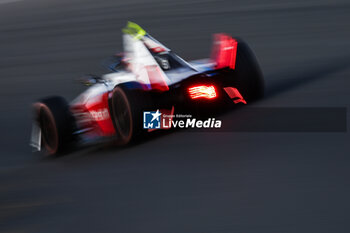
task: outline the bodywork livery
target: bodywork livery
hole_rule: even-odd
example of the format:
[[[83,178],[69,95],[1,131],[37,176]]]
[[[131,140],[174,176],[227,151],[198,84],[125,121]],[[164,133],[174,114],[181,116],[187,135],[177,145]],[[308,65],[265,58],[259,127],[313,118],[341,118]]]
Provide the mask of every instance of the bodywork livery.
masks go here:
[[[225,34],[215,34],[211,57],[206,59],[187,62],[151,36],[143,29],[135,23],[129,22],[124,30],[123,38],[124,52],[113,57],[107,65],[112,72],[101,76],[90,76],[84,82],[90,87],[68,105],[70,117],[70,132],[66,133],[73,136],[70,140],[76,142],[94,141],[99,138],[112,138],[123,141],[122,145],[128,143],[145,129],[134,129],[141,127],[137,121],[141,121],[142,111],[149,110],[158,110],[169,113],[182,112],[197,114],[206,114],[238,104],[245,104],[256,99],[262,95],[262,79],[260,71],[254,56],[249,49],[245,48],[246,44]],[[45,148],[51,154],[57,153],[67,136],[60,138],[58,127],[59,116],[55,116],[49,101],[39,101],[35,106],[35,114],[34,129],[32,135],[31,145],[38,150]],[[52,136],[57,138],[48,149],[49,134],[47,127],[56,129],[56,133]],[[53,114],[43,113],[40,105],[49,106],[47,111]],[[248,85],[244,83],[244,79],[251,79],[252,76],[257,77]],[[123,131],[127,127],[128,137],[124,138]],[[51,120],[53,126],[44,125]],[[241,43],[243,45],[239,56]],[[49,120],[42,120],[45,116]],[[125,99],[120,103],[120,99]]]

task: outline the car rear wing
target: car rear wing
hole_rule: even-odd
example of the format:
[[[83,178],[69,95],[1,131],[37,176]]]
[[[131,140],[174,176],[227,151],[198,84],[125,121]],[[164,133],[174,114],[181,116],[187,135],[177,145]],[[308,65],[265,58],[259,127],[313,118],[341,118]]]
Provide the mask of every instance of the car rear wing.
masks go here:
[[[230,36],[226,34],[221,33],[219,34],[214,34],[214,38],[211,57],[212,61],[216,64],[215,67],[217,69],[227,68],[227,67],[231,69],[235,69],[237,50],[237,44],[238,44],[236,40]]]

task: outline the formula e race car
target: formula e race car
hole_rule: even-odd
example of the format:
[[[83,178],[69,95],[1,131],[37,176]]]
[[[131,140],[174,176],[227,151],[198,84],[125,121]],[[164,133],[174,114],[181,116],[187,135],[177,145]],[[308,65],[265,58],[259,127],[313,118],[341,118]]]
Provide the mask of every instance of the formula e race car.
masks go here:
[[[155,39],[137,24],[129,22],[123,30],[123,38],[124,52],[111,58],[107,67],[113,72],[100,76],[92,76],[86,77],[84,83],[90,87],[69,104],[63,97],[54,96],[42,99],[34,104],[34,120],[31,140],[31,144],[37,151],[43,151],[47,154],[63,154],[78,145],[86,143],[99,141],[99,139],[109,138],[117,144],[124,145],[137,140],[158,129],[165,128],[171,128],[171,124],[165,127],[153,124],[161,115],[174,116],[174,113],[184,113],[196,116],[211,116],[216,113],[234,106],[247,104],[262,97],[264,90],[263,76],[256,58],[246,43],[225,34],[215,34],[211,58],[187,62]],[[146,113],[151,114],[151,119],[145,122]]]

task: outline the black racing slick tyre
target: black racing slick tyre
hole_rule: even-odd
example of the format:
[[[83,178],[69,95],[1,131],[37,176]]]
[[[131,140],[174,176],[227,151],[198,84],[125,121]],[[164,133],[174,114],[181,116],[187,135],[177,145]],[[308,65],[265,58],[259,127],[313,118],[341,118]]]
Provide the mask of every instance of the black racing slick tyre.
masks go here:
[[[238,44],[237,45],[237,49],[236,64],[235,69],[232,74],[234,78],[230,77],[232,85],[237,88],[243,97],[248,103],[253,102],[260,99],[264,96],[264,81],[263,74],[261,70],[257,59],[253,52],[248,45],[248,44],[241,40],[237,40]]]
[[[36,119],[41,131],[41,144],[42,149],[46,154],[51,155],[59,155],[64,153],[68,151],[74,143],[73,133],[75,129],[75,123],[74,118],[69,109],[69,105],[64,98],[56,96],[43,99],[38,102],[34,104]]]
[[[125,145],[134,142],[146,133],[146,130],[143,129],[143,112],[151,109],[149,97],[144,91],[137,89],[127,89],[124,85],[120,85],[115,87],[112,93],[111,104],[111,113],[117,137],[117,144],[121,145]]]

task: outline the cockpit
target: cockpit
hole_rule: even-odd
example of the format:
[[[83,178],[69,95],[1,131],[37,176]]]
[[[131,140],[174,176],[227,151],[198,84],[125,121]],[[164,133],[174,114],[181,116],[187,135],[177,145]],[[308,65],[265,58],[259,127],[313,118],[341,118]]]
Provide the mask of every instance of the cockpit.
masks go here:
[[[192,69],[189,64],[188,64],[171,51],[163,52],[155,54],[152,54],[154,58],[158,64],[162,69],[164,72],[177,70],[180,69],[180,70],[187,69]]]

